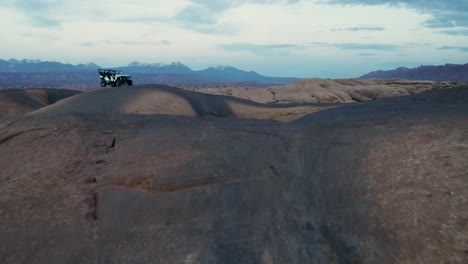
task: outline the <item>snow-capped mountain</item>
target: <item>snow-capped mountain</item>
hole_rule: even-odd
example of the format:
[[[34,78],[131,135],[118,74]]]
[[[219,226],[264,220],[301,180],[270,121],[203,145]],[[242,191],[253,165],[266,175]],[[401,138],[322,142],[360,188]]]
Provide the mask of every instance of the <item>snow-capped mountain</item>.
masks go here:
[[[265,76],[263,76],[253,71],[245,71],[229,66],[218,66],[216,67],[210,67],[206,69],[199,71],[197,71],[197,73],[205,76],[210,76],[211,78],[222,79],[227,79],[231,81],[254,80],[258,80]]]
[[[169,64],[159,63],[147,63],[133,62],[128,65],[121,67],[115,67],[117,69],[131,73],[176,73],[180,74],[187,73],[193,73],[192,69],[183,64],[179,62],[174,62]]]
[[[52,61],[30,60],[26,59],[20,60],[12,59],[8,60],[4,60],[0,59],[0,72],[11,72],[9,73],[18,72],[55,72],[64,72],[87,71],[95,70],[99,68],[99,66],[93,63],[81,64],[76,65],[68,64]]]
[[[7,61],[10,63],[15,64],[22,64],[35,63],[39,63],[43,61],[38,60],[31,60],[25,59],[21,60],[11,59]]]
[[[100,66],[94,63],[86,63],[84,64],[80,64],[76,65],[76,67],[84,70],[95,70],[100,68]]]

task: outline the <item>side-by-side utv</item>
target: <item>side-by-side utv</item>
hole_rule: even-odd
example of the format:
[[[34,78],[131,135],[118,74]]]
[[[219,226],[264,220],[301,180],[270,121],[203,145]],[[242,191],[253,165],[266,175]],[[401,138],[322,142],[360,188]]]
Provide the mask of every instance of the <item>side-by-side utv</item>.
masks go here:
[[[113,87],[119,86],[127,84],[127,85],[132,86],[133,82],[130,75],[125,74],[121,71],[108,69],[98,69],[101,81],[101,87],[105,87],[109,85]]]

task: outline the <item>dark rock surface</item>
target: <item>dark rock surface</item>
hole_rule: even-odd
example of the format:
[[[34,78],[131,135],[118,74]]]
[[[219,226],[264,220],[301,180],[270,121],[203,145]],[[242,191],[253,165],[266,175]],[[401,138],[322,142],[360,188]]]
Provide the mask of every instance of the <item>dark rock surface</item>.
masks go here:
[[[468,89],[452,89],[358,104],[347,105],[321,111],[284,123],[267,120],[242,119],[236,114],[217,115],[207,114],[193,106],[205,106],[209,113],[219,113],[236,107],[225,108],[227,98],[157,87],[140,87],[135,98],[128,101],[121,99],[127,92],[118,89],[104,90],[72,97],[18,119],[0,124],[0,259],[2,263],[325,263],[464,263],[468,256]],[[239,107],[250,106],[254,117],[261,118],[256,109],[284,109],[238,101]],[[168,100],[181,106],[159,115],[156,106]],[[128,102],[136,102],[150,112],[129,111]],[[96,106],[99,96],[110,100]]]

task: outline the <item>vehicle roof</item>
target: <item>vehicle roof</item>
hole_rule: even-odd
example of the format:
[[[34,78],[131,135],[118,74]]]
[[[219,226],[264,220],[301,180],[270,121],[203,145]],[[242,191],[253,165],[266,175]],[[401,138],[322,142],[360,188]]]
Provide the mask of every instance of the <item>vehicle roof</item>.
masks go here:
[[[119,73],[123,73],[123,72],[119,70],[105,69],[98,69],[98,72],[101,73],[106,73],[106,72],[115,74],[117,73],[121,74]]]

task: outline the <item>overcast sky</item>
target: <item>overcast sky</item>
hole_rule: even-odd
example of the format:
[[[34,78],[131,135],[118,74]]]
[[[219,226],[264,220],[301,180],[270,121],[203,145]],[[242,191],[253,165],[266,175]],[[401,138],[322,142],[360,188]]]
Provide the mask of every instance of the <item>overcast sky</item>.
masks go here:
[[[0,36],[0,59],[35,59],[64,62],[72,64],[92,62],[104,67],[125,65],[134,61],[153,63],[179,61],[194,69],[201,69],[209,66],[228,65],[273,76],[318,77],[356,77],[373,70],[394,68],[398,66],[412,67],[421,65],[453,63],[468,63],[468,0],[230,0],[70,0],[0,0]]]

